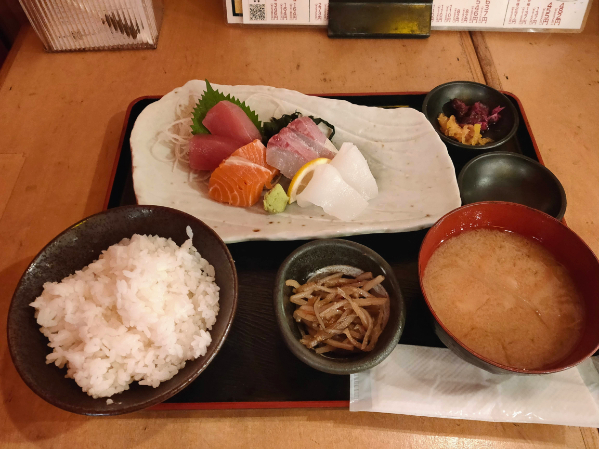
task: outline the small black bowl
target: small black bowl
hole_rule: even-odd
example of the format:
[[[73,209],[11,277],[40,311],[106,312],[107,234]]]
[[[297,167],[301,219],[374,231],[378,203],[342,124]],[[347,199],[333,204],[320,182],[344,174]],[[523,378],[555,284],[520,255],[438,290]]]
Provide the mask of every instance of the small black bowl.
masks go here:
[[[499,147],[511,139],[515,134],[518,128],[519,122],[518,112],[510,100],[502,93],[488,86],[479,83],[463,81],[455,81],[440,85],[429,92],[423,102],[422,111],[433,126],[443,141],[448,145],[479,154]],[[498,106],[505,107],[500,113],[499,121],[491,125],[488,130],[483,133],[483,137],[490,137],[494,141],[484,145],[471,146],[463,144],[443,134],[438,123],[438,117],[442,112],[448,117],[455,114],[449,102],[456,98],[464,101],[467,105],[471,105],[479,101],[488,106],[490,111]]]
[[[458,178],[458,184],[463,205],[484,201],[504,201],[522,204],[546,213],[559,220],[563,219],[567,204],[565,191],[561,183],[551,171],[539,163],[523,155],[507,152],[494,152],[481,155],[473,159],[463,167]]]
[[[73,225],[53,239],[33,260],[23,275],[13,296],[8,315],[8,344],[13,363],[25,383],[40,397],[59,408],[75,413],[89,415],[116,415],[136,411],[164,401],[188,386],[204,370],[217,354],[230,330],[237,306],[237,275],[233,260],[225,244],[211,228],[193,216],[171,208],[156,206],[126,206],[105,211],[87,218]],[[219,303],[220,307],[216,322],[211,331],[212,341],[204,356],[188,362],[173,378],[160,384],[157,388],[132,383],[129,390],[112,396],[113,404],[107,404],[106,398],[95,399],[83,392],[74,380],[65,378],[67,369],[45,364],[46,355],[50,352],[47,338],[42,334],[34,316],[34,309],[28,305],[40,295],[46,282],[59,282],[65,277],[86,266],[98,258],[103,250],[135,234],[156,235],[171,239],[180,246],[188,238],[186,232],[187,225],[193,230],[193,244],[200,253],[215,269],[215,280],[220,289]]]
[[[381,363],[393,350],[397,345],[405,324],[405,304],[396,278],[389,264],[379,255],[367,247],[350,241],[338,239],[315,240],[300,247],[290,254],[280,267],[275,281],[274,296],[275,315],[285,343],[294,355],[311,367],[327,373],[345,375],[365,371]],[[334,357],[318,354],[300,343],[301,334],[292,316],[296,306],[288,300],[293,288],[285,285],[286,280],[293,279],[302,284],[315,275],[326,272],[330,273],[342,270],[354,276],[359,272],[372,272],[374,276],[381,275],[385,276],[382,286],[389,295],[391,301],[389,320],[374,349],[370,352],[352,354],[346,357]]]

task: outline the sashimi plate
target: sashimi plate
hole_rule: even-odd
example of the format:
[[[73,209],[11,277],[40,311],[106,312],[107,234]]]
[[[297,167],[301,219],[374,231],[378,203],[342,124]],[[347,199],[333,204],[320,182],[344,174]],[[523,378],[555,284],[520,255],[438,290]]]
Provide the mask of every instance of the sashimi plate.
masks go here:
[[[355,105],[346,101],[310,96],[289,90],[265,86],[240,86],[212,85],[218,90],[242,100],[255,111],[263,122],[282,115],[296,112],[321,118],[334,125],[336,131],[332,141],[338,149],[343,142],[353,142],[366,158],[379,187],[379,195],[370,201],[366,210],[353,221],[342,221],[328,215],[318,206],[302,208],[295,204],[290,205],[283,213],[272,215],[265,212],[261,201],[249,208],[239,208],[216,202],[209,197],[207,184],[190,176],[189,170],[180,163],[169,162],[173,151],[169,144],[158,139],[162,132],[181,115],[181,110],[190,111],[207,86],[204,81],[194,80],[174,90],[145,108],[136,120],[130,139],[134,188],[138,204],[168,206],[190,213],[212,227],[226,243],[254,240],[288,240],[335,237],[371,233],[406,232],[429,227],[445,214],[461,205],[454,167],[444,144],[422,113],[410,108],[388,109]]]

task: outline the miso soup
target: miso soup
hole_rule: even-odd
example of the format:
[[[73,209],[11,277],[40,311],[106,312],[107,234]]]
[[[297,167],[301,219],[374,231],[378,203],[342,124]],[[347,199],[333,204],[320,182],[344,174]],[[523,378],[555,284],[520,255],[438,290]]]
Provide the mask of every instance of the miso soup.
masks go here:
[[[573,349],[581,338],[585,317],[583,302],[568,271],[539,243],[509,232],[487,229],[481,229],[466,232],[443,243],[430,258],[423,277],[423,286],[431,306],[439,319],[452,334],[470,349],[491,360],[512,367],[524,369],[539,369],[564,359]]]

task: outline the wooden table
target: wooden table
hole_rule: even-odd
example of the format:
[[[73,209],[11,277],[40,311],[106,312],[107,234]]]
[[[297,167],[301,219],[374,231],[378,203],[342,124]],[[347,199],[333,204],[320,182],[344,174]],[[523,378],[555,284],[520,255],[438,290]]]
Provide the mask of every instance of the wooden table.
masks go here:
[[[516,93],[524,104],[534,133],[545,163],[562,182],[566,191],[568,203],[566,218],[569,225],[599,254],[599,144],[599,128],[596,123],[599,112],[599,2],[594,2],[585,30],[582,34],[525,34],[485,33],[484,41],[479,43],[482,51],[485,45],[493,59],[485,68],[488,78],[495,87]]]
[[[265,84],[312,93],[423,91],[447,81],[459,79],[484,82],[494,70],[505,78],[504,86],[522,98],[544,157],[564,182],[569,195],[568,221],[599,251],[598,227],[591,216],[599,211],[599,154],[593,153],[599,134],[591,125],[598,114],[597,88],[585,84],[598,82],[599,74],[585,70],[597,64],[597,16],[592,16],[589,32],[582,36],[490,35],[474,46],[469,33],[434,33],[430,39],[418,41],[328,40],[324,30],[302,29],[251,29],[225,25],[220,1],[175,0],[168,2],[158,50],[142,51],[46,54],[32,29],[24,27],[0,74],[0,358],[2,373],[0,380],[0,445],[21,447],[172,446],[306,447],[310,445],[334,448],[365,444],[378,447],[515,448],[599,448],[597,430],[555,426],[503,424],[349,412],[342,410],[281,410],[142,412],[115,418],[89,418],[62,412],[36,397],[17,376],[6,347],[5,326],[9,300],[21,275],[33,256],[61,230],[83,217],[101,210],[118,144],[126,107],[137,96],[163,94],[193,78],[206,78],[220,84]],[[546,93],[559,86],[556,77],[541,78],[553,68],[544,58],[559,56],[555,65],[580,60],[588,50],[595,62],[574,63],[562,77],[584,80],[584,90],[567,89],[579,99],[575,104],[561,103],[568,111],[580,109],[581,117],[552,115],[563,120],[556,126],[544,117],[554,98]],[[496,64],[480,64],[477,55],[490,49]],[[541,74],[523,72],[523,66]]]

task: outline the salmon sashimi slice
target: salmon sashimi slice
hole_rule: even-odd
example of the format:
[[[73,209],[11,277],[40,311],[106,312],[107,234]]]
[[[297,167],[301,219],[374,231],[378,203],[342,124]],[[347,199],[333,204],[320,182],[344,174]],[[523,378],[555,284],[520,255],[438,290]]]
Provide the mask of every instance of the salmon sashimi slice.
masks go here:
[[[254,205],[260,198],[263,189],[271,175],[270,170],[260,165],[238,156],[231,156],[220,165],[212,174],[209,183],[209,195],[213,200],[239,207],[248,207]]]
[[[265,186],[269,186],[273,178],[279,171],[265,163],[266,155],[266,148],[258,139],[238,149],[228,158],[220,164],[218,168],[212,173],[209,183],[209,195],[213,200],[239,207],[248,207],[257,203]]]
[[[234,152],[231,156],[237,156],[242,157],[254,163],[262,166],[266,168],[271,171],[272,175],[271,179],[269,179],[269,183],[280,171],[266,162],[266,148],[260,140],[256,140],[251,143],[240,148]]]

